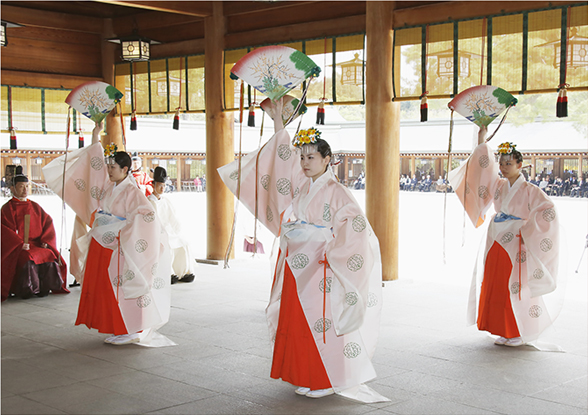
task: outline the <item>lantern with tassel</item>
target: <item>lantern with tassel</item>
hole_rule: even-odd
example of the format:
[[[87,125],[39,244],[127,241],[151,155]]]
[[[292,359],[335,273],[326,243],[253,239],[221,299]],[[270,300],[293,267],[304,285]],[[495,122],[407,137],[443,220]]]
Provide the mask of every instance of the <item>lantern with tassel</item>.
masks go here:
[[[322,98],[318,106],[317,113],[316,124],[319,125],[324,125],[325,121],[325,114],[324,103],[325,99],[323,98]]]
[[[428,121],[428,106],[427,97],[426,93],[421,96],[420,113],[421,117],[420,122],[424,122]]]
[[[180,108],[177,108],[174,116],[173,125],[173,129],[178,130],[179,130],[179,128]]]
[[[84,140],[83,131],[81,130],[79,130],[78,135],[79,133],[78,140],[78,146],[80,149],[84,147]]]
[[[137,130],[137,125],[136,114],[134,110],[131,115],[130,126],[130,130],[134,131]]]
[[[16,133],[14,128],[11,128],[10,131],[10,149],[12,150],[16,150],[17,148],[17,146]]]
[[[249,109],[248,116],[248,126],[251,127],[255,127],[255,103],[252,103]]]
[[[559,118],[568,117],[568,111],[567,88],[567,84],[563,84],[559,86],[559,90],[558,95],[556,107],[556,117]]]

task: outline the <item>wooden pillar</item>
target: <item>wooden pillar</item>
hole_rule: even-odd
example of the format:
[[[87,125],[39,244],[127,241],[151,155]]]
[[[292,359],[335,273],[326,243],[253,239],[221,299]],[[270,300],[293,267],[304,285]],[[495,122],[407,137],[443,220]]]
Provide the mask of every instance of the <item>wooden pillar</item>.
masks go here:
[[[536,176],[536,159],[535,155],[532,155],[531,158],[531,177],[534,179]]]
[[[344,167],[344,182],[345,186],[347,186],[349,185],[348,181],[349,177],[349,166],[348,161],[349,163],[349,158],[346,154],[344,157],[343,163]]]
[[[229,242],[233,219],[234,209],[234,196],[225,185],[218,174],[217,168],[234,161],[233,120],[233,112],[223,112],[224,93],[223,80],[225,20],[223,14],[223,2],[213,2],[213,14],[205,19],[205,65],[206,137],[207,221],[207,258],[217,260],[223,259]]]
[[[411,178],[412,180],[412,175],[416,174],[415,173],[416,167],[415,157],[413,156],[411,156],[410,159],[410,170]]]
[[[399,187],[399,130],[400,104],[392,102],[392,26],[394,2],[380,1],[368,1],[366,5],[367,54],[370,58],[366,76],[367,81],[366,90],[366,214],[379,240],[382,259],[382,277],[385,281],[398,279],[398,261]],[[394,178],[391,182],[383,178]]]
[[[176,190],[177,192],[181,192],[182,182],[182,158],[178,155],[177,160],[176,158],[177,168],[177,177]]]
[[[31,159],[31,155],[30,153],[26,153],[26,172],[23,173],[29,178],[28,187],[28,193],[32,195],[32,187],[33,189],[32,180],[32,170]]]
[[[116,53],[120,53],[120,45],[105,40],[117,36],[113,30],[112,19],[104,19],[104,23],[103,36],[101,44],[102,48],[101,52],[102,62],[102,74],[104,82],[109,84],[115,87],[115,59]],[[112,143],[116,144],[119,149],[127,151],[123,146],[122,135],[122,127],[118,105],[104,120],[105,125],[103,134],[101,141],[103,146]],[[121,92],[125,93],[123,88]]]

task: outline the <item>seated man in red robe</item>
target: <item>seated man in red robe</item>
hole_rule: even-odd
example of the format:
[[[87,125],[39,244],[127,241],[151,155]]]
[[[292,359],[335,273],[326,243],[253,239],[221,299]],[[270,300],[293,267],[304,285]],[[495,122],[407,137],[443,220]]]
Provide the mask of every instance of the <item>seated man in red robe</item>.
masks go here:
[[[153,179],[146,173],[142,169],[142,163],[141,159],[135,151],[132,156],[132,162],[131,171],[134,178],[141,191],[145,192],[146,198],[153,193]]]
[[[1,209],[1,236],[2,240],[1,251],[1,301],[6,300],[11,294],[23,298],[29,298],[34,295],[45,296],[50,292],[69,293],[67,287],[67,270],[65,262],[61,257],[57,248],[55,232],[51,217],[36,203],[28,199],[28,178],[22,174],[22,167],[18,166],[10,187],[13,197]],[[30,219],[28,230],[28,236],[25,226],[25,219],[27,215]]]

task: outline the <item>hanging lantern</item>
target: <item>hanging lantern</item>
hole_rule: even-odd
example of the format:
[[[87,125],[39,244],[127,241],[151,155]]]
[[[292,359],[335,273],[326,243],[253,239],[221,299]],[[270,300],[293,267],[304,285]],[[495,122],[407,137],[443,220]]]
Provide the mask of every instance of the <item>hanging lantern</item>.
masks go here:
[[[2,47],[6,47],[7,46],[6,31],[7,24],[3,21],[1,23],[0,40],[0,44]]]
[[[133,35],[119,38],[109,39],[110,42],[121,44],[121,58],[125,61],[131,62],[140,61],[148,61],[150,58],[150,44],[160,44],[161,42],[152,40],[134,33]]]
[[[450,49],[435,53],[430,53],[429,56],[435,56],[438,62],[437,69],[437,75],[440,77],[453,77],[454,72],[453,49]],[[458,51],[458,63],[459,61],[458,76],[461,78],[468,78],[471,74],[470,62],[472,57],[481,58],[481,55],[475,54],[470,52]]]
[[[359,54],[355,53],[354,59],[344,62],[338,63],[342,71],[341,77],[341,81],[342,85],[353,85],[357,86],[363,84],[363,70],[365,62],[359,58]]]
[[[23,25],[18,24],[2,20],[1,22],[0,43],[1,47],[6,47],[8,43],[7,41],[7,37],[6,30],[8,27],[23,27]]]
[[[568,40],[567,47],[567,62],[568,68],[576,69],[579,68],[588,67],[588,37],[577,36],[577,28],[574,27],[570,29],[571,35]],[[555,68],[559,68],[561,64],[561,41],[551,41],[534,47],[553,47],[554,53],[553,65]]]
[[[150,42],[148,39],[137,37],[133,39],[121,39],[122,51],[121,59],[128,61],[148,61],[150,58]]]

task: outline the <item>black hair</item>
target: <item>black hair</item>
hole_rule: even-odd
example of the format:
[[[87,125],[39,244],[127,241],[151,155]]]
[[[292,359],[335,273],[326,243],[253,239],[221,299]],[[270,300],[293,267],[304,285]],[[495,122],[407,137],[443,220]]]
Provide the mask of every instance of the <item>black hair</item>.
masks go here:
[[[516,160],[516,164],[524,162],[523,161],[523,157],[521,153],[515,149],[514,148],[510,154],[504,154],[500,156],[509,156]]]
[[[331,156],[332,158],[332,153],[330,145],[324,140],[320,138],[318,138],[315,143],[309,144],[304,144],[307,145],[311,145],[316,146],[318,152],[321,154],[322,158],[326,158],[327,156]]]
[[[128,153],[120,151],[114,154],[114,161],[119,165],[121,169],[125,167],[127,167],[128,168],[127,173],[130,171],[132,163],[131,158]]]

